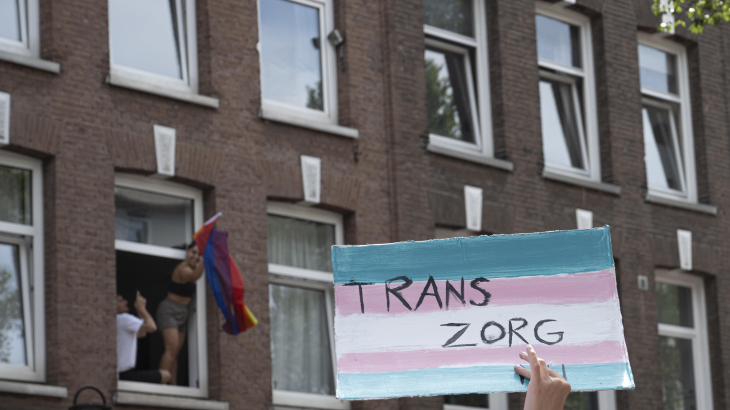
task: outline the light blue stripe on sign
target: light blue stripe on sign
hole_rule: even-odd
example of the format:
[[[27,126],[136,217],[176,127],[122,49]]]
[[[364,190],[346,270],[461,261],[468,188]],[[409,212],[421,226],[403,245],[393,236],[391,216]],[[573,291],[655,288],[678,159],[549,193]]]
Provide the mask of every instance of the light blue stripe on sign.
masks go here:
[[[526,378],[523,385],[520,381],[520,377],[514,372],[513,366],[478,366],[472,367],[425,369],[383,373],[338,373],[337,398],[350,400],[400,397],[411,396],[427,396],[452,394],[456,392],[471,393],[514,392],[526,391],[529,382]],[[571,384],[572,391],[630,389],[634,387],[634,381],[628,363],[611,363],[607,364],[575,365],[565,365],[567,381]],[[561,365],[549,366],[562,374]]]
[[[333,246],[332,259],[335,284],[354,282],[382,283],[397,276],[406,276],[415,281],[426,281],[431,275],[437,280],[456,280],[462,277],[467,281],[478,277],[493,278],[510,278],[526,276],[543,276],[598,271],[614,267],[609,226],[584,230],[561,231],[527,234],[486,236],[374,245],[348,246]]]

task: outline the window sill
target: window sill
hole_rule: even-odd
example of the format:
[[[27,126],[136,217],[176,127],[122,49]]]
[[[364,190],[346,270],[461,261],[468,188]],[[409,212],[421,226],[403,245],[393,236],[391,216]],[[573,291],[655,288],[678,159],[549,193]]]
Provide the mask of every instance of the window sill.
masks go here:
[[[43,384],[26,383],[22,382],[0,381],[0,392],[29,395],[62,398],[68,398],[68,391],[66,387],[55,386]]]
[[[111,73],[107,75],[107,83],[115,86],[132,89],[178,100],[190,103],[217,109],[220,105],[219,99],[212,97],[173,89],[131,79],[121,75]]]
[[[492,158],[477,154],[449,148],[431,143],[427,144],[427,151],[438,154],[452,157],[485,165],[505,170],[511,172],[514,170],[514,164],[510,161],[494,158]]]
[[[113,396],[113,400],[114,404],[123,405],[134,405],[160,407],[186,409],[215,410],[229,410],[229,403],[225,402],[190,398],[137,393],[116,391]]]
[[[275,111],[276,110],[260,108],[259,117],[262,119],[286,124],[315,130],[337,135],[355,139],[359,137],[359,132],[357,129],[336,125],[302,119],[295,116]]]
[[[350,402],[345,400],[338,399],[333,396],[305,393],[273,390],[273,407],[280,406],[302,408],[328,409],[337,410],[350,410]]]
[[[545,168],[542,175],[543,178],[560,182],[581,186],[587,188],[605,192],[618,196],[620,196],[621,188],[617,185],[606,183],[593,181],[577,177],[574,177],[557,173],[549,169]]]
[[[2,60],[38,69],[54,73],[60,73],[60,64],[56,62],[45,60],[39,58],[26,56],[19,54],[9,52],[0,50],[0,60]]]
[[[646,198],[646,202],[680,208],[693,211],[715,215],[717,214],[717,207],[712,205],[697,203],[690,202],[666,198],[659,196],[651,194],[647,194]]]

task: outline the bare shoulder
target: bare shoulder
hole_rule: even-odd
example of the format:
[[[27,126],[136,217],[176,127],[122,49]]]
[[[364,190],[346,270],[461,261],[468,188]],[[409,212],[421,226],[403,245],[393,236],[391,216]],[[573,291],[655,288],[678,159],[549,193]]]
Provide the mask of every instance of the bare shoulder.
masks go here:
[[[188,264],[184,261],[182,261],[177,265],[172,274],[172,277],[173,281],[181,281],[183,280],[179,277],[183,275],[188,275],[192,274],[193,271]]]

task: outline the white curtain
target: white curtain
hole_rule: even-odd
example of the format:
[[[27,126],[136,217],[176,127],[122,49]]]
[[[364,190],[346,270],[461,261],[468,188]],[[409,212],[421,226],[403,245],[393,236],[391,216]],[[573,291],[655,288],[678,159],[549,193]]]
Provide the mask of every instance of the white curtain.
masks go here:
[[[325,299],[325,293],[321,291],[276,284],[269,284],[271,331],[272,381],[273,389],[328,395],[334,395],[334,383],[329,341]]]
[[[334,229],[333,225],[273,215],[268,215],[268,259],[269,263],[284,265],[301,268],[332,272],[331,259],[331,247],[334,243]]]

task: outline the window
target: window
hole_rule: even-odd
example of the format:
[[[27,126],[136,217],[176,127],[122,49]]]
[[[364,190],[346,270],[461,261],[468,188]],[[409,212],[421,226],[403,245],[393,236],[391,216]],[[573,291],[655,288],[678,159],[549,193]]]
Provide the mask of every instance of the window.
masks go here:
[[[642,34],[639,38],[638,51],[643,108],[642,116],[645,152],[645,162],[649,194],[669,199],[697,202],[693,140],[692,132],[686,52],[683,46],[664,39],[658,39]]]
[[[665,410],[709,409],[713,407],[711,386],[709,349],[707,338],[707,322],[705,308],[705,299],[703,283],[701,278],[677,271],[662,271],[656,271],[656,294],[660,348],[662,391]]]
[[[198,190],[182,185],[130,175],[117,175],[115,179],[115,236],[117,291],[132,306],[137,290],[147,299],[147,309],[157,321],[157,307],[167,296],[173,270],[185,257],[186,244],[192,243],[192,236],[196,228],[202,226],[202,193]],[[120,380],[117,387],[121,390],[198,397],[207,397],[207,376],[205,296],[205,277],[197,281],[195,294],[189,306],[185,341],[178,356],[177,386],[153,384]],[[137,358],[135,370],[153,370],[158,368],[164,347],[160,328],[158,331],[138,340]]]
[[[41,162],[9,153],[0,152],[0,336],[0,378],[26,381],[45,382],[44,294],[43,221],[42,173]]]
[[[180,91],[194,93],[198,93],[197,50],[195,15],[195,0],[108,0],[111,73],[112,77],[122,77],[137,82]]]
[[[565,176],[600,182],[600,165],[593,65],[592,46],[590,23],[588,18],[560,7],[550,6],[538,1],[537,6],[536,23],[538,62],[540,73],[539,89],[543,148],[545,167],[545,171]]]
[[[331,260],[331,246],[343,243],[342,216],[325,211],[280,203],[269,203],[268,208],[268,253],[270,280],[269,289],[269,300],[271,327],[272,384],[274,405],[338,409],[349,409],[349,402],[334,398],[336,385],[336,363],[333,346],[333,282]]]
[[[423,0],[425,44],[426,99],[430,150],[445,153],[469,153],[493,158],[493,148],[490,111],[486,31],[486,12],[483,0]]]
[[[0,0],[0,50],[29,57],[40,58],[39,35],[39,21],[38,0]]]
[[[333,0],[259,0],[259,45],[261,68],[262,108],[267,111],[277,111],[305,120],[333,124],[337,124],[337,91],[335,49],[326,38],[334,28]]]

